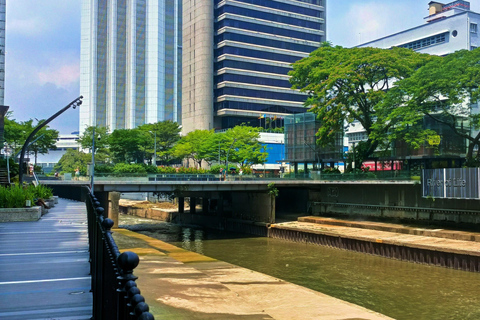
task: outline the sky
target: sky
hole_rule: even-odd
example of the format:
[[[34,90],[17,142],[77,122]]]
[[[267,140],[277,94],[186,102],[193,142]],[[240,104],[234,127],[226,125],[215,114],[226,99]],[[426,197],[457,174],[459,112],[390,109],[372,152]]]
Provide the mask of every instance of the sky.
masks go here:
[[[81,0],[7,0],[6,37],[6,58],[5,103],[13,113],[13,119],[20,121],[31,119],[47,119],[79,96],[80,36],[80,24]],[[428,15],[428,0],[327,0],[327,40],[334,44],[349,47],[423,24],[423,18]],[[51,128],[59,130],[61,134],[68,134],[78,130],[78,110],[69,109],[49,124]],[[471,11],[480,12],[480,0],[471,0]]]

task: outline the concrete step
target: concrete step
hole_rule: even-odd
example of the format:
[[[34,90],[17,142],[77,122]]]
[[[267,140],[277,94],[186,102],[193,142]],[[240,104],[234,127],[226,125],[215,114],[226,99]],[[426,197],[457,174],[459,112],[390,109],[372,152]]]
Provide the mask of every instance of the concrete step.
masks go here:
[[[386,223],[366,221],[354,221],[331,218],[314,216],[308,216],[304,217],[299,217],[298,222],[305,222],[329,225],[375,230],[396,233],[423,236],[456,240],[480,242],[480,233],[443,229],[422,228],[407,226],[399,224]]]

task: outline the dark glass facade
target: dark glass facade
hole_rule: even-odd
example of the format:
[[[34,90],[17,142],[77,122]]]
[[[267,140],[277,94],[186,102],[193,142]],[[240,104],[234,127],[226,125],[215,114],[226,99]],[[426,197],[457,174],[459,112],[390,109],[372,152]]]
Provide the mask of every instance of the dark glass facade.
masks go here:
[[[322,41],[325,41],[325,12],[323,0],[294,0],[288,1],[260,0],[227,0],[219,1],[215,0],[215,83],[214,91],[215,111],[230,109],[253,111],[251,118],[238,116],[229,116],[216,123],[224,128],[240,123],[263,123],[253,116],[257,114],[262,117],[269,117],[268,113],[277,114],[301,113],[306,111],[303,104],[307,96],[292,90],[287,73],[291,70],[291,64],[307,56],[311,52],[317,49]]]

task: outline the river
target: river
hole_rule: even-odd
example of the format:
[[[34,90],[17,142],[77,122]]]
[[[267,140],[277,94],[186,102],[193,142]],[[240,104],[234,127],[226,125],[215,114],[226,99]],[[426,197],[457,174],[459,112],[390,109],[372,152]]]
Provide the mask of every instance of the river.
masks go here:
[[[141,233],[198,253],[288,281],[370,309],[400,320],[423,319],[480,319],[480,274],[395,260],[354,252],[320,246],[252,236],[176,226],[168,223],[122,215],[121,224]]]

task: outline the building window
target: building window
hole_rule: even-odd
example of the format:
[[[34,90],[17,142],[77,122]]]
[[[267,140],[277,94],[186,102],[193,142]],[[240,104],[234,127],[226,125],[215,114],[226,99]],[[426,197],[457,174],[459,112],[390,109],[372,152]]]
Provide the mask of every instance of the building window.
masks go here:
[[[429,37],[419,40],[404,44],[398,46],[400,47],[414,50],[418,50],[423,48],[426,47],[446,42],[446,33],[442,34],[441,34]]]
[[[471,33],[475,33],[476,34],[478,30],[478,28],[477,24],[473,23],[470,23],[470,31]]]
[[[470,49],[470,51],[472,51],[476,49],[478,47],[476,46],[471,46]]]

